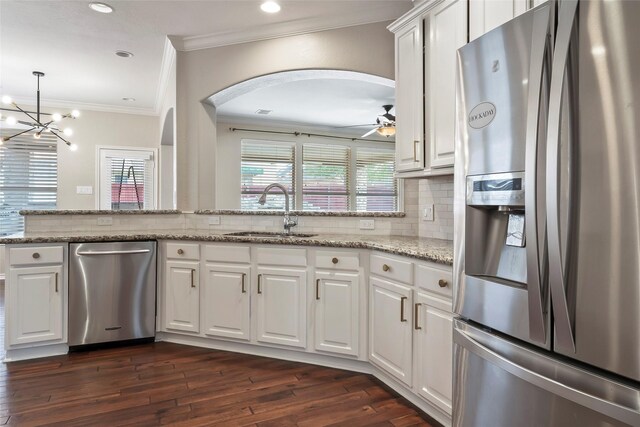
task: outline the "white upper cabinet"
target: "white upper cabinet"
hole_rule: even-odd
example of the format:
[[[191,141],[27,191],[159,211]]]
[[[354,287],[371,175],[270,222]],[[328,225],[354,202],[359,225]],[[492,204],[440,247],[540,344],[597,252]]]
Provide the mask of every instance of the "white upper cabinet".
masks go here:
[[[547,0],[469,0],[469,36],[470,42],[484,34],[532,8],[544,3]]]
[[[454,155],[456,120],[456,85],[457,49],[465,45],[467,41],[467,0],[446,0],[437,6],[425,17],[424,24],[426,37],[428,41],[426,54],[425,93],[425,116],[426,132],[430,148],[430,168],[452,167],[454,162]]]
[[[395,109],[397,121],[396,126],[396,168],[398,172],[419,170],[424,168],[424,136],[422,120],[423,104],[423,48],[422,23],[418,18],[399,29],[395,36],[396,105]]]

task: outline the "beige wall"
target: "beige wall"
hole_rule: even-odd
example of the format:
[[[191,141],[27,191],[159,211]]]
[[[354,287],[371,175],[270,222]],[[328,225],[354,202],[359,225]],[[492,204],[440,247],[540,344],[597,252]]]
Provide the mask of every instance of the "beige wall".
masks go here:
[[[394,79],[394,47],[393,36],[386,28],[387,23],[376,23],[301,35],[188,52],[177,52],[177,174],[178,209],[215,208],[216,155],[217,151],[215,108],[205,105],[201,101],[224,88],[254,77],[282,71],[304,69],[332,69],[356,71]]]
[[[96,146],[109,146],[159,148],[159,134],[158,117],[128,114],[82,111],[80,118],[68,124],[74,131],[71,141],[78,145],[78,151],[71,151],[63,144],[58,145],[58,209],[95,209],[97,193],[96,170]],[[76,187],[80,185],[93,187],[93,195],[82,195],[76,194]]]

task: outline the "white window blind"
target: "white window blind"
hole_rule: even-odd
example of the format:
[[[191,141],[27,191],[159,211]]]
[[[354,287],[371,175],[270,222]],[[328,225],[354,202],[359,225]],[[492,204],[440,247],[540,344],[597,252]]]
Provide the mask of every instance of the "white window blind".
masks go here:
[[[311,144],[304,144],[302,148],[303,156],[303,169],[302,173],[303,189],[303,210],[314,211],[349,211],[349,176],[350,148],[346,146]]]
[[[244,140],[241,144],[241,210],[259,210],[263,209],[272,210],[284,209],[284,195],[278,189],[268,195],[265,205],[259,205],[258,200],[264,190],[269,184],[278,183],[286,187],[290,195],[290,206],[292,210],[295,205],[295,154],[294,145],[290,143],[275,143],[266,141]]]
[[[108,210],[132,210],[155,209],[155,164],[153,151],[139,150],[122,150],[100,149],[100,208]]]
[[[398,210],[398,194],[397,181],[394,177],[395,165],[394,150],[363,147],[357,147],[356,152],[356,211],[376,211],[381,212]]]
[[[55,209],[57,196],[57,146],[56,137],[44,134],[37,140],[30,136],[23,136],[14,138],[0,146],[0,235],[8,235],[24,231],[24,219],[18,212],[23,209]]]

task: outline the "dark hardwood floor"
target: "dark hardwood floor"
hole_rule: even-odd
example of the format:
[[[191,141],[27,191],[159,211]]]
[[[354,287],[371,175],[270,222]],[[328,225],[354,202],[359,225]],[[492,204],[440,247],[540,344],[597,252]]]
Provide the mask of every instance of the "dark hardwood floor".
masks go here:
[[[323,426],[328,425],[363,426],[430,426],[405,400],[385,389],[371,376],[346,371],[266,358],[165,343],[143,345],[78,353],[44,359],[4,364],[0,367],[0,424],[16,425],[81,426],[147,425],[222,426],[250,425],[257,426]]]

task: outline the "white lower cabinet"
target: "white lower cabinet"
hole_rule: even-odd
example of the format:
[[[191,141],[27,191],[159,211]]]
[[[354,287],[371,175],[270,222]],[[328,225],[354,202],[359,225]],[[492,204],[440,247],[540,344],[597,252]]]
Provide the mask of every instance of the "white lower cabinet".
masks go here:
[[[200,324],[199,306],[200,302],[199,269],[199,262],[193,261],[178,261],[168,260],[166,264],[164,279],[165,283],[164,294],[164,310],[165,328],[171,330],[198,333],[200,329]]]
[[[63,307],[63,266],[58,264],[53,266],[42,266],[10,268],[9,273],[9,283],[7,291],[7,344],[11,346],[32,343],[62,341],[64,336],[63,331],[64,318]]]
[[[370,277],[370,303],[369,312],[370,322],[369,329],[370,361],[410,387],[412,382],[412,328],[411,323],[412,291],[411,287],[374,277]]]
[[[451,312],[451,302],[415,290],[414,305],[414,336],[415,388],[418,394],[447,413],[451,415],[452,401],[452,350],[453,316]]]
[[[255,296],[256,300],[257,341],[294,347],[306,347],[306,331],[307,327],[306,308],[306,296],[307,276],[306,269],[299,269],[280,267],[268,267],[258,266],[257,271],[257,279]]]
[[[315,349],[319,351],[355,356],[359,355],[360,324],[359,301],[359,283],[360,277],[357,272],[340,272],[317,270],[316,274],[315,287]]]
[[[203,333],[207,335],[245,340],[250,340],[250,288],[251,268],[247,266],[242,266],[230,264],[221,264],[207,263],[204,267],[201,295],[201,306],[203,321]]]

